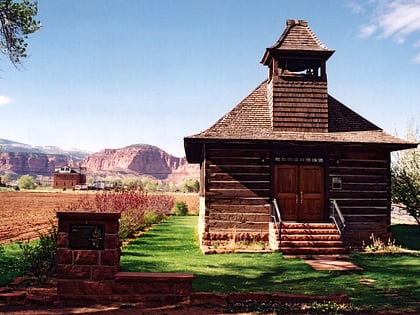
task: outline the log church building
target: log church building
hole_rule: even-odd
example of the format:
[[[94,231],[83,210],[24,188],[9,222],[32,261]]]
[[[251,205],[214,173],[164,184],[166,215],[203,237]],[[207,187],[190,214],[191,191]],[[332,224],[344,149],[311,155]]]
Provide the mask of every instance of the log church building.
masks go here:
[[[303,20],[288,20],[284,31],[276,43],[265,50],[261,63],[268,68],[268,78],[258,86],[235,107],[209,128],[198,134],[183,138],[188,163],[200,163],[200,190],[199,235],[201,248],[210,248],[224,243],[241,242],[256,242],[264,244],[265,248],[287,254],[330,254],[343,253],[352,248],[360,248],[363,242],[369,242],[369,236],[387,237],[390,232],[391,199],[390,190],[390,156],[392,151],[415,148],[417,144],[390,135],[328,94],[326,63],[334,51],[324,46]]]

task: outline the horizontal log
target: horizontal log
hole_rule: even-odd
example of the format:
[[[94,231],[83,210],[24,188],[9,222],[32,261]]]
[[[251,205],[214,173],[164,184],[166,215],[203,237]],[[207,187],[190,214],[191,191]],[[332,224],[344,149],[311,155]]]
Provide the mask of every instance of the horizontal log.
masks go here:
[[[219,204],[211,203],[209,207],[207,208],[211,214],[212,212],[221,213],[243,213],[266,214],[270,214],[271,205],[267,204],[259,204],[255,205],[249,204],[241,205],[223,204]]]
[[[388,221],[388,217],[385,215],[370,215],[372,216],[364,215],[360,215],[358,216],[345,216],[346,224],[347,225],[351,223],[356,224],[362,224],[360,225],[373,223],[382,224],[386,225]]]
[[[207,172],[210,173],[220,172],[229,173],[253,173],[255,174],[260,173],[269,174],[270,172],[270,165],[217,165],[213,165],[211,164],[207,166]]]
[[[389,208],[385,207],[379,207],[359,206],[355,206],[351,207],[345,206],[340,206],[340,208],[341,212],[345,215],[363,215],[367,214],[376,215],[385,214],[389,213]]]
[[[229,198],[246,197],[265,197],[270,196],[270,189],[216,189],[209,189],[207,193],[206,192],[206,196],[210,196],[212,198],[224,198],[231,197]]]
[[[385,199],[389,196],[387,191],[371,191],[349,190],[333,190],[330,195],[332,199],[349,198],[353,198],[357,197],[359,199],[374,199],[381,198]]]
[[[351,223],[349,221],[346,225],[345,233],[347,237],[353,234],[357,235],[361,233],[377,233],[387,231],[388,227],[386,223],[382,222],[381,223],[375,222],[370,222],[362,224],[358,223],[360,222],[355,222]]]
[[[213,198],[209,196],[206,199],[206,206],[207,208],[219,206],[226,206],[230,205],[232,206],[255,205],[266,205],[270,203],[271,199],[271,198],[267,196],[263,197],[240,197],[232,199],[233,198],[220,196],[217,198]]]
[[[241,181],[270,181],[271,177],[269,173],[215,173],[208,173],[207,176],[207,181],[228,181],[232,180]]]
[[[333,158],[335,159],[330,159],[331,169],[334,170],[335,168],[346,167],[364,167],[368,168],[372,167],[377,168],[383,168],[387,169],[389,166],[389,162],[386,160],[357,160],[347,159]],[[334,166],[334,165],[338,159],[339,163],[339,166]]]
[[[336,177],[337,176],[341,177],[343,183],[384,183],[388,185],[390,181],[387,175],[388,174],[372,175],[361,175],[363,174],[355,175],[342,174],[335,172],[329,174],[330,178],[330,183],[332,177]]]
[[[269,151],[265,150],[253,149],[254,150],[246,149],[241,149],[237,147],[233,146],[228,146],[230,147],[216,149],[216,148],[208,150],[207,157],[208,159],[219,158],[236,158],[249,157],[247,158],[253,157],[258,158],[262,156],[263,155],[269,156]],[[236,149],[232,150],[232,147]]]
[[[209,220],[207,223],[207,227],[209,228],[209,232],[211,232],[213,228],[214,229],[219,229],[217,230],[224,229],[231,229],[232,231],[239,230],[245,230],[257,232],[262,231],[268,231],[269,227],[269,222],[246,222],[232,221],[228,222],[228,221],[213,220]]]
[[[330,176],[334,176],[355,175],[366,175],[373,176],[371,175],[380,176],[385,176],[386,179],[388,174],[388,169],[384,168],[376,168],[370,167],[372,168],[358,167],[330,167]]]
[[[270,182],[264,181],[242,181],[244,182],[236,181],[208,181],[206,187],[211,190],[214,189],[252,189],[250,190],[259,189],[265,189],[269,190],[271,185],[270,186]]]
[[[206,163],[206,167],[209,167],[213,165],[231,166],[235,166],[238,165],[239,167],[248,166],[261,166],[263,162],[261,160],[263,157],[259,157],[247,158],[248,157],[240,158],[231,158],[221,157],[219,158],[215,158],[207,159]],[[268,161],[270,159],[264,156],[264,163],[265,164],[269,165]]]
[[[353,198],[338,198],[332,193],[331,192],[330,199],[335,199],[337,202],[340,208],[342,207],[351,206],[374,206],[378,207],[385,206],[390,206],[390,202],[389,202],[388,198],[365,198],[363,199],[359,198],[355,198],[353,195]]]
[[[388,184],[386,183],[350,183],[343,181],[342,184],[342,190],[346,191],[355,191],[353,192],[362,191],[366,192],[369,191],[378,191],[389,192],[390,188]],[[330,186],[331,188],[331,184],[330,182]]]
[[[346,152],[337,152],[339,155],[340,159],[359,160],[388,160],[389,158],[389,153],[370,151],[369,152],[363,151],[348,151]]]
[[[208,219],[210,221],[214,220],[218,221],[235,222],[245,223],[249,222],[256,223],[264,223],[266,224],[270,222],[270,215],[268,214],[243,213],[220,213],[210,212]]]

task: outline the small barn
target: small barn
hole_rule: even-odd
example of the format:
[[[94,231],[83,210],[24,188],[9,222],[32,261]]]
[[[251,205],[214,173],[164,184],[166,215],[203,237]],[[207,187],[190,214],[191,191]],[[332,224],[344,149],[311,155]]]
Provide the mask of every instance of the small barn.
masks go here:
[[[414,148],[417,144],[390,135],[328,94],[326,63],[334,51],[324,46],[308,26],[305,20],[288,20],[284,31],[276,43],[265,50],[261,63],[268,68],[268,78],[211,127],[198,134],[183,138],[188,163],[200,163],[200,191],[199,236],[202,249],[243,242],[263,244],[265,249],[279,250],[287,254],[323,254],[342,253],[353,247],[361,247],[363,241],[368,242],[371,235],[383,237],[389,236],[391,207],[390,182],[390,155],[392,151]]]
[[[75,189],[82,186],[86,186],[86,167],[82,167],[80,166],[76,167],[70,166],[61,166],[55,168],[53,175],[53,189]]]

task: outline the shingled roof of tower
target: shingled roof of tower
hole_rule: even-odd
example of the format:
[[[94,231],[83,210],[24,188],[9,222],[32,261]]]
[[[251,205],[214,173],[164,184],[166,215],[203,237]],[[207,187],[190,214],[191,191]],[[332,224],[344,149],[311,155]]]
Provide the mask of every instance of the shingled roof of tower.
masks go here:
[[[321,42],[308,26],[307,21],[301,20],[288,20],[286,24],[286,28],[276,43],[267,49],[261,61],[264,65],[268,65],[270,59],[268,58],[270,53],[281,52],[294,52],[298,51],[315,52],[324,52],[327,58],[333,54],[334,50],[328,48],[323,44]]]

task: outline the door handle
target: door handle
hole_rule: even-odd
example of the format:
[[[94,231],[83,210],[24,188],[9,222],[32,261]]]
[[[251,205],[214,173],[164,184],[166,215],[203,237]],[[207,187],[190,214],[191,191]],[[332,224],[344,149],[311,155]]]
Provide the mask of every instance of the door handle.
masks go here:
[[[302,206],[303,202],[303,191],[301,191],[300,194],[300,203]]]
[[[299,195],[298,194],[294,195],[296,196],[295,200],[296,198],[295,202],[297,206],[299,202]]]

